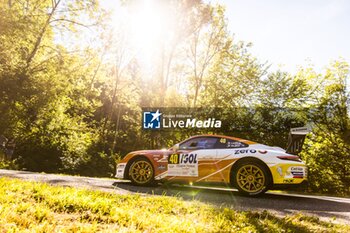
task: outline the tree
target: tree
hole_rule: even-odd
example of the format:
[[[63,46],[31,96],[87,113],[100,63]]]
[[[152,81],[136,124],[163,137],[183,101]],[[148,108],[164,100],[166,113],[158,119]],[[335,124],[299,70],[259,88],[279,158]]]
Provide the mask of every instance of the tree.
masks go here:
[[[349,92],[347,89],[347,83],[349,71],[349,65],[344,61],[339,60],[332,63],[323,76],[317,76],[318,81],[314,80],[315,85],[319,87],[316,93],[312,110],[310,116],[312,120],[314,128],[312,133],[306,141],[305,149],[302,153],[302,156],[306,161],[309,166],[310,188],[315,191],[332,193],[345,194],[350,192],[349,186],[350,182],[350,139],[349,135],[350,123],[348,107],[349,107]]]
[[[96,98],[97,90],[89,85],[96,66],[96,54],[86,47],[75,51],[64,47],[55,41],[55,35],[61,31],[65,33],[72,33],[80,27],[88,27],[79,22],[79,18],[89,14],[91,22],[97,23],[99,17],[94,13],[98,5],[96,1],[69,1],[57,0],[55,1],[13,1],[9,4],[1,2],[1,15],[2,19],[0,35],[0,53],[4,55],[0,62],[0,107],[2,111],[0,129],[8,136],[15,137],[18,145],[16,155],[22,157],[23,166],[35,170],[57,171],[59,169],[75,169],[79,163],[88,157],[87,150],[95,139],[95,135],[92,129],[92,111],[98,104]]]
[[[190,90],[194,92],[193,97],[192,107],[197,107],[197,103],[198,97],[200,91],[203,87],[204,80],[208,75],[209,70],[213,64],[215,60],[220,53],[225,53],[229,45],[230,41],[227,36],[227,23],[224,17],[224,9],[220,6],[215,7],[211,7],[208,15],[208,22],[204,25],[196,28],[194,32],[190,37],[188,42],[189,46],[188,50],[187,57],[190,63],[190,76],[189,80],[194,90]]]

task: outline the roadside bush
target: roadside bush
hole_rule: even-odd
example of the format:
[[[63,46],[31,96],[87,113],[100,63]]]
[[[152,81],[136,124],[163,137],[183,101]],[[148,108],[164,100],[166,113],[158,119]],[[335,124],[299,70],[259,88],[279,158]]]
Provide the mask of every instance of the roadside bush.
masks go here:
[[[342,195],[350,195],[350,143],[342,138],[341,135],[331,132],[315,132],[306,139],[304,149],[301,155],[303,159],[307,164],[309,169],[309,187],[311,191],[324,193],[328,193]]]
[[[20,166],[19,165],[17,161],[18,160],[2,161],[0,159],[0,169],[9,169],[18,170]]]

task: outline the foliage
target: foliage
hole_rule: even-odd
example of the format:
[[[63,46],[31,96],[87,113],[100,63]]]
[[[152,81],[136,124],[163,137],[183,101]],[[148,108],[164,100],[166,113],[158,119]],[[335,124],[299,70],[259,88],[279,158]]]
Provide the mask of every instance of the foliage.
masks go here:
[[[237,211],[227,208],[218,208],[195,201],[187,202],[175,197],[157,196],[120,195],[98,191],[63,187],[55,187],[50,185],[12,179],[0,178],[0,231],[22,231],[29,230],[39,232],[76,231],[83,232],[94,232],[98,231],[109,232],[143,232],[147,231],[166,232],[270,232],[278,232],[282,229],[288,232],[346,232],[350,230],[348,226],[322,221],[315,217],[301,215],[301,214],[279,217],[265,211],[260,213],[249,211]]]
[[[350,182],[350,162],[349,158],[350,150],[350,143],[345,141],[338,135],[333,132],[314,132],[306,141],[306,145],[302,155],[309,167],[309,178],[310,188],[315,192],[334,193],[341,195],[349,194],[350,192],[349,186]]]
[[[17,161],[15,160],[5,161],[7,160],[0,160],[0,169],[7,169],[18,170],[20,167]]]
[[[84,4],[78,1],[69,3],[58,0],[56,1],[36,1],[28,2],[16,1],[10,2],[1,1],[1,14],[4,18],[0,41],[1,46],[0,79],[0,87],[1,91],[0,104],[1,114],[0,118],[1,124],[0,129],[5,135],[16,138],[17,145],[16,152],[19,159],[25,168],[38,171],[76,171],[78,166],[85,163],[89,158],[87,151],[98,136],[93,126],[93,111],[99,106],[97,97],[100,90],[91,85],[91,79],[97,65],[94,60],[95,54],[87,49],[74,53],[54,42],[54,32],[71,30],[76,31],[76,27],[82,26],[78,21],[85,13],[90,16],[91,21],[95,20],[94,12],[96,8],[95,1],[86,1]],[[74,12],[80,8],[79,16]]]
[[[324,83],[319,91],[319,96],[315,101],[315,108],[310,115],[314,126],[313,132],[307,140],[302,156],[306,161],[309,166],[310,176],[310,188],[314,191],[319,192],[336,193],[342,195],[350,193],[349,185],[350,181],[350,121],[348,104],[350,99],[346,84],[348,77],[349,65],[342,61],[337,61],[332,64],[322,79]]]

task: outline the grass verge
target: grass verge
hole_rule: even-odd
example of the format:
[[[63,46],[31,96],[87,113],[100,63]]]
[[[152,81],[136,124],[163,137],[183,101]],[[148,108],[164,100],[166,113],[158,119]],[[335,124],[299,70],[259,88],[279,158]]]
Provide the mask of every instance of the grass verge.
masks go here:
[[[0,232],[94,232],[98,231],[109,232],[350,232],[350,226],[321,221],[317,218],[299,214],[282,218],[277,217],[265,211],[261,212],[237,211],[226,208],[218,208],[195,201],[185,201],[175,197],[128,195],[120,195],[98,191],[82,189],[52,186],[42,183],[23,181],[15,179],[0,178]]]

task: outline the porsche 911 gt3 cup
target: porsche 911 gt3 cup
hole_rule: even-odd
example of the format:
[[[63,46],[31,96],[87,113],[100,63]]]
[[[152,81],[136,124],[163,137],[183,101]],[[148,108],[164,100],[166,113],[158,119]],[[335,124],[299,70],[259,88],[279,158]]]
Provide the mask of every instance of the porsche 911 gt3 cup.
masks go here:
[[[238,189],[239,192],[248,195],[258,195],[263,193],[270,189],[277,189],[300,185],[305,183],[307,179],[307,168],[304,163],[297,155],[300,152],[307,130],[304,128],[291,129],[290,137],[287,150],[277,147],[272,147],[247,140],[228,136],[216,135],[201,135],[192,137],[175,145],[167,150],[144,150],[131,152],[117,164],[116,175],[117,178],[128,179],[135,185],[150,185],[157,181],[163,181],[186,182],[193,184],[203,182],[213,182],[217,183],[228,184]]]

